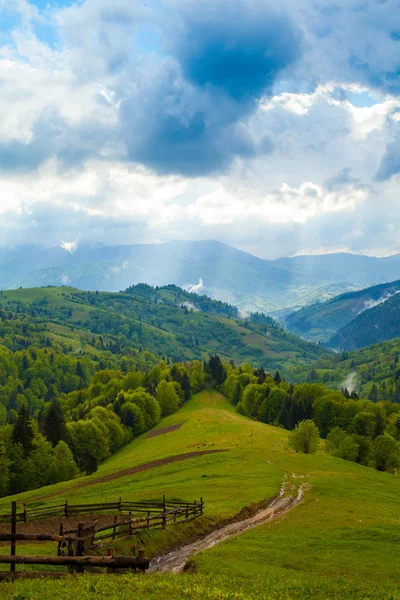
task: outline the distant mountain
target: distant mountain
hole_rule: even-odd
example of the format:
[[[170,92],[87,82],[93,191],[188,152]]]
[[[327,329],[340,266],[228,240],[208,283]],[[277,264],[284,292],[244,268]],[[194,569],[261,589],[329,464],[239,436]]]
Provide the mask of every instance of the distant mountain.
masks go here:
[[[330,347],[348,351],[362,348],[374,344],[400,337],[400,295],[397,291],[396,293],[383,302],[357,316],[357,317],[341,329],[329,339],[327,345]]]
[[[282,258],[272,261],[273,265],[289,273],[294,273],[298,276],[309,277],[325,283],[352,282],[359,287],[392,281],[400,278],[400,254],[382,258],[372,257],[347,253],[336,253],[324,255],[307,255],[288,258]]]
[[[370,318],[372,308],[385,302],[389,298],[400,291],[400,280],[387,284],[383,284],[354,292],[342,294],[325,302],[311,305],[287,316],[284,322],[290,331],[309,339],[332,343],[332,336],[367,310],[366,321]],[[345,347],[340,345],[335,340],[335,347]],[[383,312],[387,309],[383,307]]]
[[[140,282],[158,286],[172,284],[204,293],[212,297],[239,307],[244,313],[255,311],[278,314],[283,309],[293,310],[318,301],[323,301],[345,291],[360,289],[366,285],[400,278],[400,258],[396,256],[384,260],[348,254],[317,256],[302,256],[271,261],[262,259],[219,242],[210,240],[194,242],[177,241],[160,244],[143,244],[116,246],[80,246],[72,253],[60,247],[48,248],[35,245],[29,245],[13,249],[0,248],[0,289],[54,285],[69,285],[87,290],[119,291]]]

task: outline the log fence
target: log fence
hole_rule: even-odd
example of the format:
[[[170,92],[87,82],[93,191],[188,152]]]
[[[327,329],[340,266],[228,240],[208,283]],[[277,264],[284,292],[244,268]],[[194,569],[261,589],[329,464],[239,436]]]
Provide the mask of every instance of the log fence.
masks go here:
[[[24,503],[23,509],[16,513],[16,521],[25,523],[46,518],[68,518],[88,514],[106,513],[117,512],[121,514],[131,514],[144,513],[150,519],[152,515],[167,514],[169,510],[173,510],[177,508],[186,511],[186,519],[190,516],[200,516],[203,512],[204,505],[203,501],[191,503],[185,502],[166,502],[164,497],[162,502],[124,502],[121,497],[118,502],[83,504],[71,504],[67,501],[61,504],[41,507],[30,507]],[[0,524],[12,523],[12,514],[0,514]]]
[[[11,533],[0,533],[0,542],[10,542],[10,555],[0,555],[0,563],[10,564],[10,577],[15,576],[15,569],[17,564],[60,565],[67,566],[70,572],[82,573],[86,567],[106,567],[108,572],[116,572],[117,569],[130,568],[145,570],[149,565],[149,561],[145,559],[143,551],[139,551],[139,557],[117,557],[112,553],[107,556],[85,556],[85,552],[110,540],[129,537],[147,528],[163,528],[188,522],[201,516],[204,510],[202,497],[199,502],[166,502],[164,495],[162,502],[123,502],[121,498],[115,503],[104,503],[72,505],[67,502],[54,506],[29,508],[25,503],[22,511],[18,513],[16,502],[12,502],[12,513],[0,516],[0,523],[11,523]],[[38,519],[60,517],[69,518],[75,515],[109,513],[119,511],[109,523],[98,525],[97,518],[87,523],[81,522],[75,528],[65,529],[62,520],[59,529],[59,535],[17,533],[17,522],[26,522]],[[29,556],[16,556],[16,541],[57,542],[57,557]]]

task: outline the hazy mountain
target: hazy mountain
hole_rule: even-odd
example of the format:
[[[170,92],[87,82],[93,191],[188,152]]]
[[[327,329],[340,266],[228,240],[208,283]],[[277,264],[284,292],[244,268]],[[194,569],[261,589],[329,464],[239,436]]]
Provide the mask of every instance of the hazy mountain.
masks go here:
[[[293,332],[306,338],[326,342],[338,331],[366,311],[371,315],[370,309],[385,302],[389,298],[400,291],[400,280],[387,284],[383,284],[358,291],[340,295],[326,302],[311,305],[287,316],[285,320],[286,326]],[[366,320],[370,317],[366,316]]]
[[[286,258],[272,261],[264,260],[216,241],[185,242],[181,241],[162,244],[142,244],[118,246],[80,246],[73,252],[69,252],[60,247],[48,248],[35,245],[29,245],[13,249],[0,248],[0,287],[4,289],[66,284],[89,290],[119,291],[131,285],[143,282],[155,285],[175,284],[179,286],[187,286],[210,296],[235,305],[245,311],[275,312],[288,308],[292,310],[319,301],[324,301],[344,291],[358,289],[366,284],[400,278],[400,257],[379,259],[347,254]]]

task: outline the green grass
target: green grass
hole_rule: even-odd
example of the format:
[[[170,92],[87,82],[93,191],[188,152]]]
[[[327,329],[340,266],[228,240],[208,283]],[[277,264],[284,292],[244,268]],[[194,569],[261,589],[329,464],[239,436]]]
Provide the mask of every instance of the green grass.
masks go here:
[[[0,584],[0,598],[28,598],[45,600],[56,597],[62,600],[77,598],[87,599],[107,597],[111,600],[129,600],[135,597],[154,598],[277,598],[321,599],[330,598],[400,598],[398,549],[400,541],[400,481],[397,477],[322,454],[312,456],[298,455],[287,449],[287,432],[240,417],[218,393],[206,391],[196,396],[179,412],[164,420],[160,426],[184,423],[178,430],[153,438],[139,438],[101,465],[98,475],[110,474],[124,468],[166,456],[203,449],[225,448],[228,452],[196,458],[84,488],[45,500],[49,505],[67,496],[75,502],[114,499],[121,495],[127,499],[153,499],[165,493],[168,498],[193,499],[203,496],[205,501],[205,516],[186,526],[145,533],[137,542],[144,545],[148,554],[158,553],[206,532],[218,522],[231,518],[246,506],[255,505],[272,497],[277,493],[285,474],[294,475],[307,486],[304,501],[278,521],[252,529],[202,553],[192,559],[189,573],[174,576],[156,575],[82,577],[77,582],[33,581]],[[130,552],[132,543],[120,542],[116,544],[117,552]],[[23,496],[36,499],[46,491],[42,489]],[[8,508],[9,500],[2,499],[1,510]]]

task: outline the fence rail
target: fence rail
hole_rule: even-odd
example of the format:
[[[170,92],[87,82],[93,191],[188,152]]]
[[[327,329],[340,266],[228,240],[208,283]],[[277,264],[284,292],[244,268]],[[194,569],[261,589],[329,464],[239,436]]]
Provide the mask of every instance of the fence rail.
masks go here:
[[[17,503],[13,500],[11,514],[0,515],[0,523],[11,523],[11,533],[0,533],[0,542],[10,542],[10,555],[0,555],[0,563],[10,564],[10,577],[16,576],[15,565],[24,564],[67,566],[71,570],[82,573],[85,567],[106,567],[108,572],[114,572],[118,569],[132,568],[146,570],[149,566],[149,560],[144,557],[144,551],[140,549],[138,557],[114,557],[112,549],[108,548],[108,556],[90,556],[86,552],[103,541],[123,537],[129,537],[142,530],[150,527],[161,528],[190,521],[203,514],[204,506],[202,498],[197,502],[166,502],[164,495],[162,502],[123,502],[121,497],[118,503],[102,503],[71,505],[67,501],[63,504],[51,506],[29,508],[24,503],[22,512],[17,512]],[[76,528],[64,530],[64,523],[60,522],[59,535],[45,534],[17,533],[17,522],[32,520],[41,518],[62,516],[67,518],[72,515],[103,512],[108,513],[112,511],[118,511],[118,515],[114,515],[112,522],[98,526],[98,520],[95,519],[87,523],[80,522]],[[29,556],[19,556],[16,552],[16,543],[22,541],[33,541],[40,542],[49,541],[58,542],[57,557]]]
[[[70,504],[67,500],[66,503],[49,506],[31,508],[26,504],[23,505],[23,509],[17,513],[16,518],[18,522],[28,522],[34,520],[46,518],[67,518],[81,515],[99,513],[106,513],[118,511],[121,514],[130,514],[143,513],[149,516],[155,514],[165,513],[172,509],[179,507],[187,513],[186,517],[194,513],[195,516],[202,514],[204,505],[202,499],[198,502],[191,503],[185,502],[166,502],[164,498],[162,502],[124,502],[121,497],[118,502],[83,504]],[[0,524],[11,523],[12,519],[12,514],[0,514]]]

